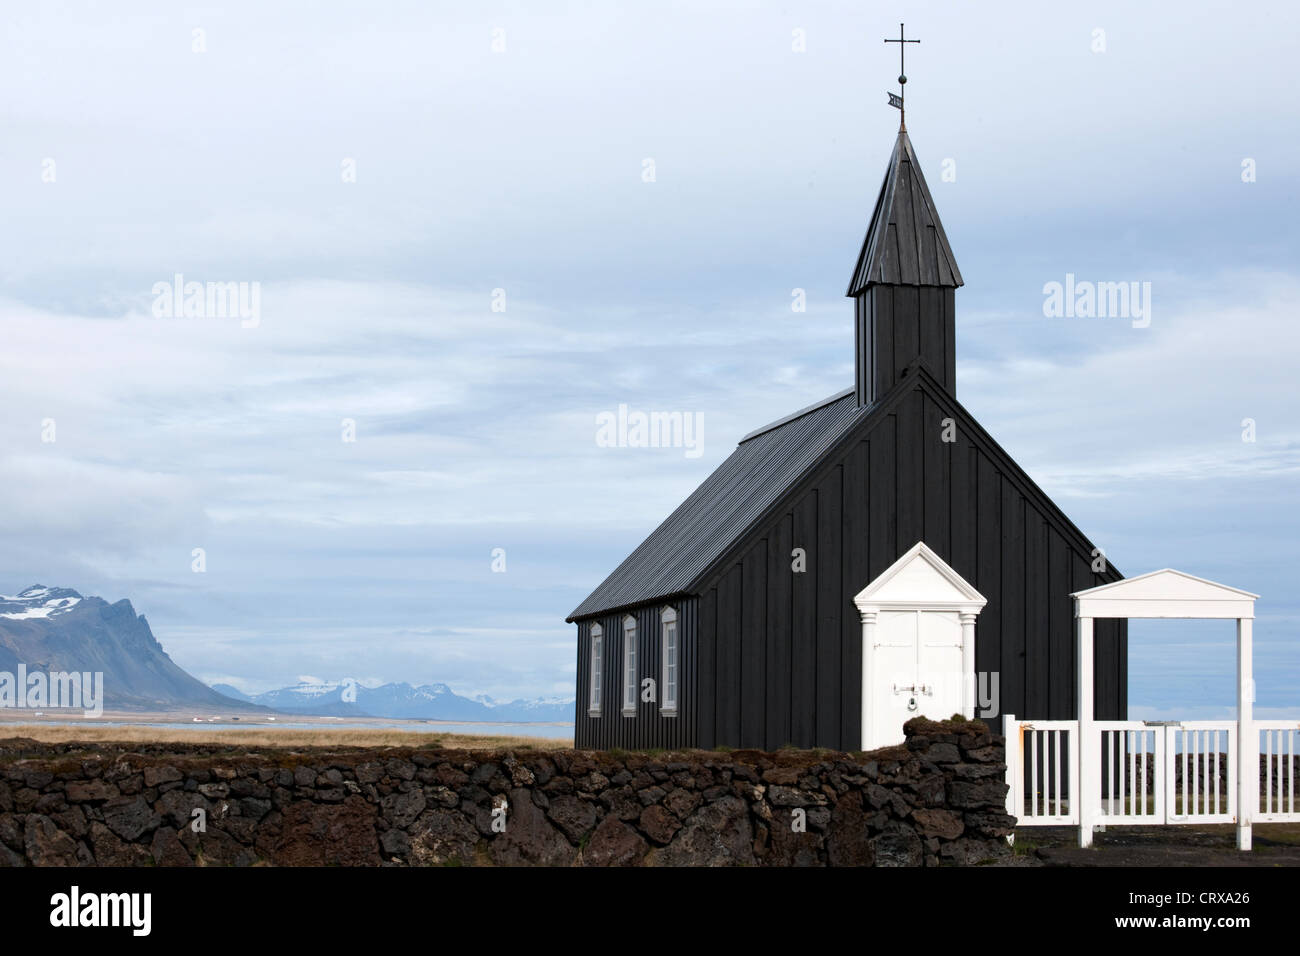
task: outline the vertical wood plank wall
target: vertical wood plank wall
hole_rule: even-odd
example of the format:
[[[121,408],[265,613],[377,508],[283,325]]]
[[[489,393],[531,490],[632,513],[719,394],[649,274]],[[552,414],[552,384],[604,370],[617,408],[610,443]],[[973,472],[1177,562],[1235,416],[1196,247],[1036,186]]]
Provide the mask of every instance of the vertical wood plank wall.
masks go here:
[[[713,682],[713,656],[711,647],[709,673],[701,675],[698,634],[699,599],[690,597],[632,611],[637,623],[638,680],[653,676],[660,701],[643,704],[638,687],[636,717],[622,716],[624,626],[622,613],[597,618],[603,630],[602,681],[604,699],[600,717],[588,717],[591,619],[578,622],[577,693],[575,720],[575,746],[581,749],[675,749],[695,746],[695,721],[700,676]],[[660,714],[662,667],[662,635],[660,614],[666,603],[677,609],[680,683],[677,717],[667,717]],[[730,651],[739,662],[739,646]]]
[[[1092,573],[1092,556],[1000,457],[977,446],[956,419],[955,442],[942,442],[943,420],[952,414],[920,386],[808,481],[787,507],[751,535],[697,597],[676,599],[682,661],[681,701],[677,717],[662,717],[658,705],[638,702],[636,718],[621,715],[623,614],[603,616],[605,703],[600,718],[587,717],[590,619],[578,622],[576,745],[583,748],[780,747],[787,744],[854,750],[860,746],[861,683],[861,627],[852,597],[921,539],[989,599],[977,622],[977,672],[998,672],[999,712],[1040,719],[1068,719],[1076,713],[1072,592],[1119,578],[1114,572]],[[1098,719],[1121,719],[1127,715],[1126,621],[1097,620],[1095,634],[1097,659],[1095,686]],[[639,677],[661,678],[660,605],[637,609]],[[792,550],[803,548],[806,572],[792,572]]]
[[[820,471],[790,507],[752,535],[737,558],[703,589],[698,634],[698,744],[774,748],[787,744],[855,750],[860,746],[861,629],[852,597],[919,540],[924,541],[989,599],[977,622],[977,671],[999,673],[999,712],[1043,719],[1064,719],[1074,715],[1073,607],[1068,593],[1118,578],[1114,573],[1092,574],[1092,558],[1005,466],[970,440],[957,420],[955,442],[941,441],[942,420],[950,415],[919,387],[868,433]],[[1126,715],[1125,621],[1097,621],[1096,695],[1098,719],[1119,719]],[[793,574],[791,550],[804,548],[808,570]]]

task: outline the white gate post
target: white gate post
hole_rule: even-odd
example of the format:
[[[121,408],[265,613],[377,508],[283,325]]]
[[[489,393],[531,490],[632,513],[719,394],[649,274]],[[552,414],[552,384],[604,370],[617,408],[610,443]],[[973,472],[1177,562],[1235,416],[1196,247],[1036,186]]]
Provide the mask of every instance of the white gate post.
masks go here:
[[[1237,748],[1238,753],[1237,794],[1237,842],[1239,850],[1252,850],[1252,824],[1260,789],[1259,735],[1253,729],[1253,710],[1252,619],[1238,618],[1237,623],[1237,698],[1238,720]]]
[[[1099,793],[1100,779],[1100,751],[1094,735],[1094,654],[1093,617],[1077,617],[1078,731],[1078,740],[1075,749],[1074,769],[1078,783],[1079,803],[1078,811],[1080,848],[1091,846],[1093,838],[1094,802]]]
[[[1023,797],[1023,782],[1019,779],[1022,772],[1020,761],[1020,737],[1016,717],[1012,714],[1004,715],[1004,747],[1005,777],[1008,787],[1006,802],[1006,812],[1015,819],[1018,827],[1021,810],[1020,804]],[[1009,845],[1014,845],[1015,835],[1014,830],[1006,838]]]

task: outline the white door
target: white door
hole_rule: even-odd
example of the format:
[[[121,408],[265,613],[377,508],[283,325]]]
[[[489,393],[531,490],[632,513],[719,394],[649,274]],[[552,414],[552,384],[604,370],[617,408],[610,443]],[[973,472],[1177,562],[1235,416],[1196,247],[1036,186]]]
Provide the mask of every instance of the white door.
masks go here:
[[[863,750],[902,743],[902,725],[916,715],[941,721],[959,713],[974,718],[975,619],[987,600],[923,542],[919,542],[853,598],[862,620],[863,661],[861,714]]]
[[[962,689],[962,626],[957,611],[935,610],[882,610],[878,615],[875,628],[873,682],[870,692],[875,741],[870,746],[886,746],[903,742],[903,724],[913,717],[922,716],[939,721],[963,712]]]

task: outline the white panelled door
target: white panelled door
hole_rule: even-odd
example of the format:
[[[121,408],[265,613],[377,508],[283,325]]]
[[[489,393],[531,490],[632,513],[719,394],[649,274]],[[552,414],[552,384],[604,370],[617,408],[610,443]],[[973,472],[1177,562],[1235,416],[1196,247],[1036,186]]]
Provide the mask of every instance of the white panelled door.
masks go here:
[[[872,723],[878,732],[874,747],[903,742],[902,725],[916,715],[941,720],[963,712],[962,687],[962,631],[959,613],[955,611],[910,609],[879,611],[875,627],[875,679],[870,701],[873,708]]]
[[[862,748],[867,750],[903,742],[903,723],[917,715],[940,721],[957,714],[974,717],[974,661],[975,619],[986,600],[924,543],[919,542],[854,598],[862,620],[863,659],[862,692]]]

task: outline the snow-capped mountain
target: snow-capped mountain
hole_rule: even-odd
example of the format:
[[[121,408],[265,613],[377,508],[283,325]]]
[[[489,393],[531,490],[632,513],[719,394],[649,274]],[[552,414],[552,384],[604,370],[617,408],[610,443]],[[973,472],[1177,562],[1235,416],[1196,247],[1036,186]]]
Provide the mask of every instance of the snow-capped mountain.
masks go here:
[[[201,707],[207,710],[250,710],[249,706],[224,696],[176,666],[154,637],[144,616],[137,614],[128,599],[111,604],[98,597],[85,597],[72,589],[34,585],[14,595],[0,595],[0,671],[15,673],[21,663],[30,671],[103,673],[104,706],[115,709],[166,710],[181,707]]]
[[[82,600],[82,596],[72,589],[46,587],[39,585],[34,585],[13,596],[0,595],[0,619],[21,620],[46,619],[59,616],[69,611]]]
[[[304,678],[297,685],[250,696],[240,695],[251,702],[288,713],[347,716],[477,721],[572,721],[574,712],[574,701],[560,698],[500,702],[482,695],[472,698],[458,695],[442,682],[414,686],[401,681],[368,688],[354,680],[326,681]],[[219,684],[224,693],[239,692]]]
[[[245,712],[266,708],[292,714],[505,722],[528,721],[572,721],[575,702],[561,699],[497,701],[485,696],[474,698],[459,696],[442,682],[413,686],[405,682],[369,687],[352,680],[326,681],[306,677],[293,686],[249,696],[226,684],[209,687],[177,666],[154,637],[144,616],[137,614],[128,599],[111,604],[98,597],[85,597],[72,589],[34,585],[14,595],[0,595],[0,671],[16,672],[21,662],[30,670],[104,673],[104,706],[111,709],[164,710],[196,707],[208,712]]]

